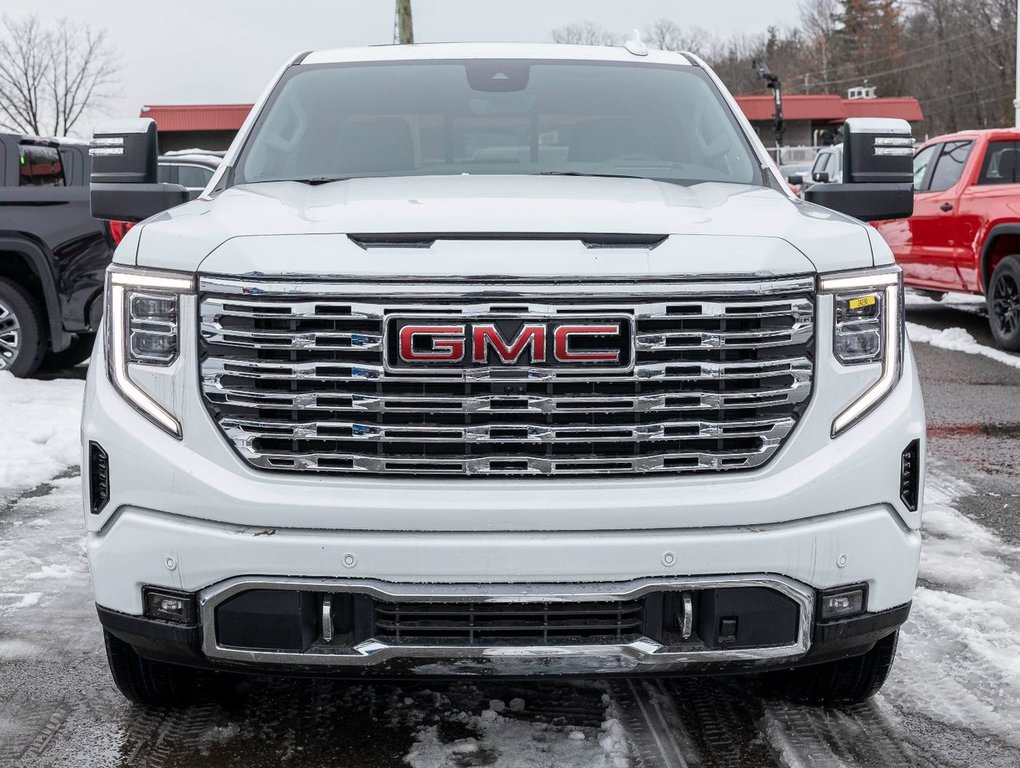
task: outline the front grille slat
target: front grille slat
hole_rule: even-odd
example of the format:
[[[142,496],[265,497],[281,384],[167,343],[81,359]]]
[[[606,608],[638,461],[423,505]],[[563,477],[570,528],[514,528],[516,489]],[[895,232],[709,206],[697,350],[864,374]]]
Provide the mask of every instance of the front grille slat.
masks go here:
[[[438,640],[471,644],[505,640],[539,645],[568,638],[577,641],[629,641],[640,636],[645,619],[643,602],[635,600],[609,603],[534,603],[515,604],[449,603],[430,604],[374,602],[373,634],[376,640],[393,643],[434,643]]]
[[[267,360],[217,359],[210,356],[203,368],[203,380],[206,385],[216,387],[223,378],[234,377],[299,381],[311,379],[345,383],[397,377],[387,373],[382,365],[323,362],[288,362]],[[811,374],[811,362],[801,357],[725,362],[661,362],[636,364],[632,374],[625,377],[608,375],[599,378],[607,382],[623,379],[657,380],[710,381],[722,379],[756,379],[762,376],[790,375],[803,378]],[[505,367],[469,369],[457,374],[403,374],[403,382],[451,384],[460,381],[490,381],[502,383],[529,382],[538,380],[585,381],[581,374],[557,374],[553,368]]]
[[[703,438],[763,436],[785,437],[795,425],[794,419],[786,417],[745,421],[717,422],[679,420],[638,425],[571,426],[559,427],[527,423],[492,423],[458,428],[438,425],[392,427],[345,421],[281,422],[260,422],[231,418],[222,418],[220,424],[229,437],[238,440],[248,438],[315,440],[387,441],[456,443],[498,440],[505,443],[632,441],[639,442],[670,439],[676,436]]]
[[[606,394],[565,394],[559,397],[540,395],[463,395],[446,393],[375,395],[336,395],[327,393],[296,394],[267,392],[256,389],[243,389],[236,386],[228,390],[206,392],[210,399],[221,405],[284,412],[296,411],[325,411],[340,414],[350,411],[356,413],[421,412],[425,410],[459,414],[482,413],[538,413],[542,414],[575,413],[649,412],[705,409],[724,410],[759,405],[778,405],[803,402],[810,392],[810,381],[799,381],[789,386],[771,389],[724,393],[701,391],[685,391],[672,394],[617,396]]]
[[[813,380],[814,300],[812,280],[791,278],[755,284],[684,284],[639,290],[628,300],[619,285],[595,285],[576,293],[555,293],[546,286],[512,285],[414,295],[403,286],[374,286],[376,294],[330,283],[285,284],[203,277],[200,309],[203,393],[211,414],[241,456],[253,466],[264,470],[359,475],[426,475],[502,477],[575,476],[735,471],[755,469],[767,463],[793,431],[809,400]],[[453,372],[387,372],[383,361],[386,317],[396,314],[446,321],[461,318],[541,318],[630,316],[634,325],[634,366],[629,372],[567,373],[544,367],[484,366]]]

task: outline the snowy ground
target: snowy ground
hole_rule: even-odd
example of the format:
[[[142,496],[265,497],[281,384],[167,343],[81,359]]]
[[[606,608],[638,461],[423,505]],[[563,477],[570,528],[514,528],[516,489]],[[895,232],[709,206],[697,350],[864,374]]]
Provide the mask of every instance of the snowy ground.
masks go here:
[[[128,705],[111,689],[92,605],[81,528],[78,428],[81,381],[22,382],[0,375],[0,766],[187,766],[191,768],[244,766],[461,767],[465,766],[615,768],[630,766],[730,766],[744,768],[784,766],[1020,766],[1020,535],[1013,533],[1020,496],[1016,467],[971,460],[985,440],[1004,440],[991,428],[1020,422],[1020,381],[1015,358],[1003,360],[985,345],[979,323],[938,327],[913,317],[910,329],[936,425],[943,423],[937,391],[950,386],[940,378],[970,371],[974,380],[957,384],[991,401],[964,418],[962,406],[951,406],[961,423],[971,419],[985,430],[945,443],[933,438],[920,581],[889,683],[873,702],[839,711],[804,708],[759,698],[751,681],[707,681],[552,683],[461,682],[447,685],[353,685],[323,681],[258,681],[240,686],[231,701],[181,713],[141,710]],[[927,312],[971,312],[970,308],[930,309],[911,305]]]
[[[80,452],[79,425],[84,385],[82,381],[69,380],[41,381],[20,380],[5,372],[0,372],[0,503],[4,497],[34,486],[55,476],[68,467],[80,463]]]

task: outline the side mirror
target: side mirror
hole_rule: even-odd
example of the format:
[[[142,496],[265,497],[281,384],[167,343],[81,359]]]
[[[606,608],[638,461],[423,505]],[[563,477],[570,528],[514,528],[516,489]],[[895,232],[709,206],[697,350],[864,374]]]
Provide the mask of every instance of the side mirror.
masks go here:
[[[822,184],[826,184],[829,183],[829,176],[828,172],[817,172],[811,175],[814,182]]]
[[[117,221],[137,222],[190,200],[188,190],[183,186],[158,182],[158,147],[155,121],[149,119],[107,121],[98,125],[94,132],[89,151],[91,160],[90,192],[92,216],[97,219]]]
[[[804,179],[802,175],[792,175],[787,177],[787,182],[792,185],[804,185]]]
[[[808,201],[866,221],[908,218],[913,214],[913,138],[909,124],[902,120],[879,118],[853,118],[846,121],[844,128],[843,159],[843,184],[821,184],[806,191],[804,198]]]

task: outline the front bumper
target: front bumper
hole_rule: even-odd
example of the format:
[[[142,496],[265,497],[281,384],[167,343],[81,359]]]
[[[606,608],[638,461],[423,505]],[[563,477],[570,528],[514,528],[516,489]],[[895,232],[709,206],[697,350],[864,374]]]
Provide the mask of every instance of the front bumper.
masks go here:
[[[920,547],[920,532],[904,529],[890,509],[880,506],[773,526],[668,531],[531,534],[339,532],[243,528],[130,508],[122,510],[110,528],[87,541],[100,615],[121,617],[111,628],[146,653],[180,662],[227,669],[291,671],[315,670],[356,675],[561,674],[661,673],[707,669],[738,671],[805,663],[867,651],[877,638],[873,627],[858,638],[857,620],[849,620],[847,633],[815,621],[816,591],[858,582],[868,586],[868,615],[900,617],[877,628],[891,630],[906,617],[901,608],[911,601]],[[339,652],[288,654],[233,650],[216,641],[215,607],[239,590],[270,585],[320,591],[374,591],[384,596],[443,601],[452,595],[481,600],[572,600],[581,595],[620,599],[642,588],[679,589],[756,584],[779,590],[797,602],[799,624],[795,642],[778,647],[711,651],[668,648],[645,637],[619,645],[543,647],[393,647],[370,642]],[[191,629],[142,618],[142,587],[149,585],[197,594],[202,622]],[[152,645],[146,638],[154,632],[165,639]]]
[[[116,612],[97,605],[100,621],[106,630],[132,646],[145,658],[199,668],[244,673],[347,678],[452,678],[464,676],[518,677],[583,677],[611,675],[736,674],[802,667],[865,654],[882,638],[895,631],[907,620],[911,604],[831,622],[803,621],[797,647],[751,651],[692,652],[672,651],[645,637],[625,644],[495,647],[445,647],[395,648],[376,643],[357,652],[360,658],[290,657],[280,654],[252,652],[222,653],[207,624],[182,625]]]

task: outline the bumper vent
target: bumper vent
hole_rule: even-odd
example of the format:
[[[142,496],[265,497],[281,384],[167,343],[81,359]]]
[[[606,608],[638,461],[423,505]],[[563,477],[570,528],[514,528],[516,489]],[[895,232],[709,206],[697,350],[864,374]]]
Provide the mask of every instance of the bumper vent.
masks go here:
[[[901,454],[901,469],[900,492],[901,500],[910,511],[916,511],[919,505],[920,489],[920,440],[913,440]]]
[[[105,450],[97,443],[93,441],[89,443],[89,464],[88,469],[90,500],[90,513],[99,515],[110,499],[109,476],[109,458]]]
[[[206,403],[221,430],[248,464],[263,470],[330,474],[484,476],[567,476],[738,471],[759,468],[772,458],[796,426],[810,396],[813,378],[814,300],[812,279],[710,283],[478,286],[435,283],[406,294],[407,284],[379,285],[261,281],[203,277],[201,303],[202,385]],[[623,371],[560,372],[541,367],[494,366],[465,371],[391,370],[384,364],[387,318],[395,314],[421,317],[453,325],[480,318],[541,319],[627,317],[633,330],[633,369]]]
[[[394,644],[434,644],[438,642],[491,645],[495,641],[516,641],[537,645],[562,643],[565,639],[607,642],[629,641],[641,635],[644,617],[643,603],[639,601],[620,602],[491,604],[487,603],[375,603],[374,635],[377,640]]]

